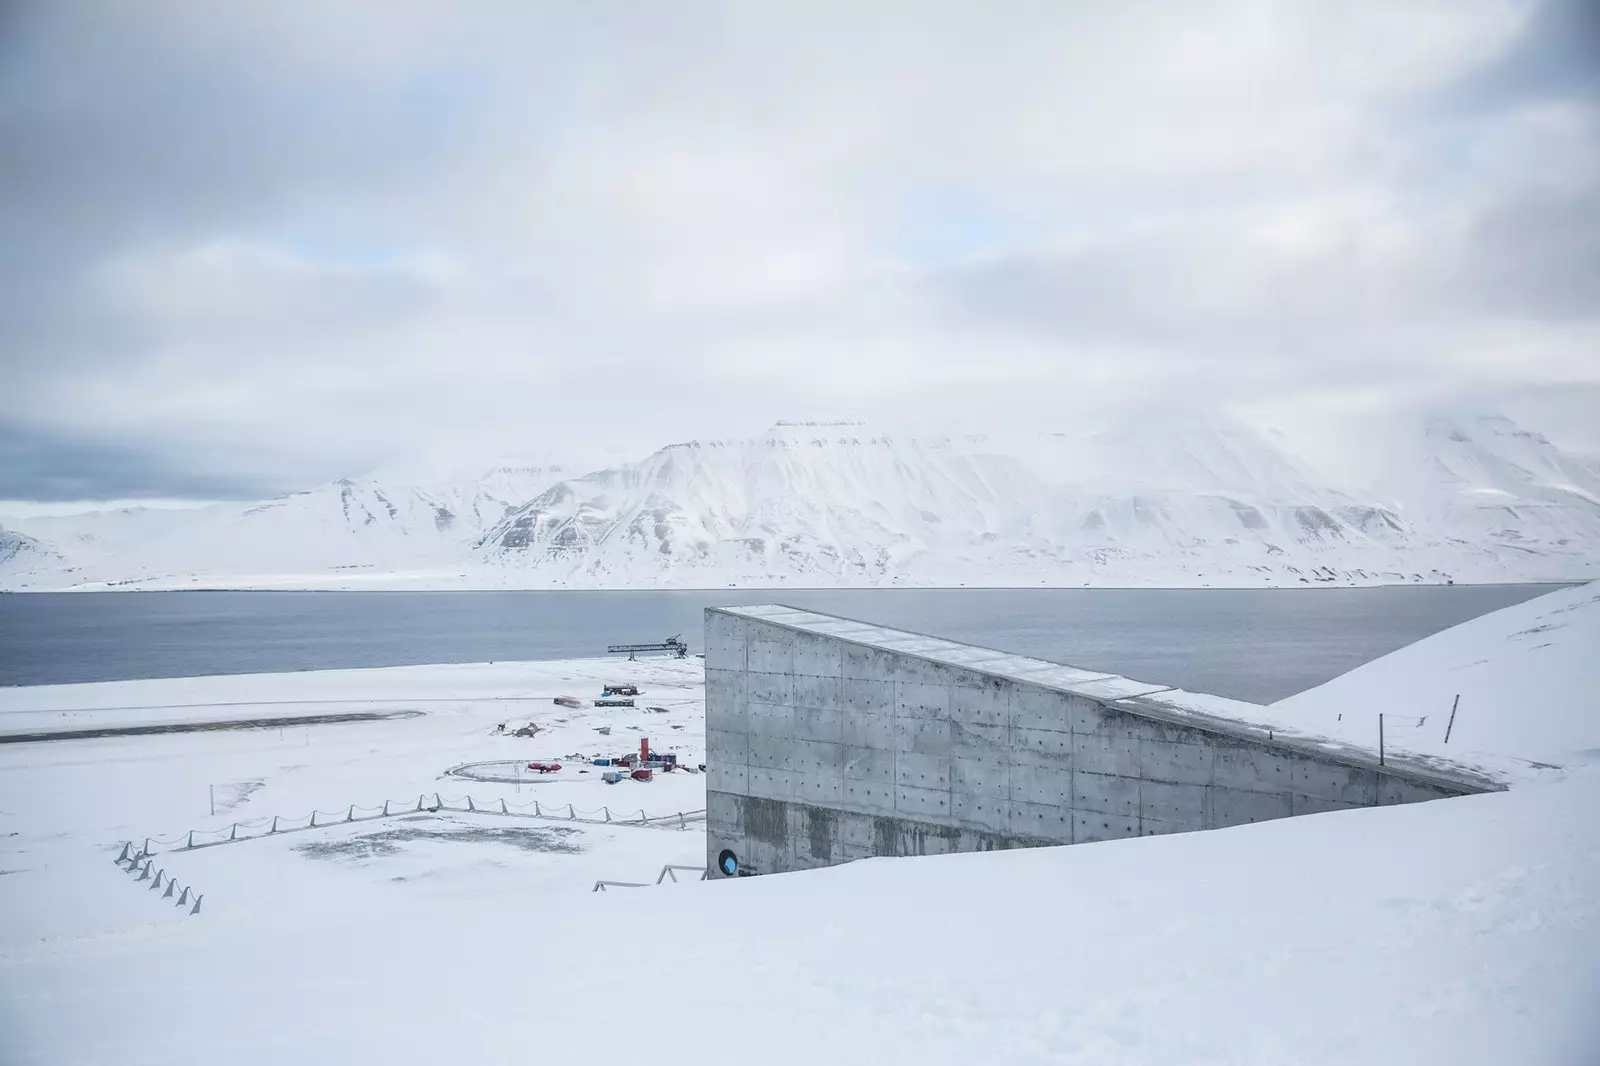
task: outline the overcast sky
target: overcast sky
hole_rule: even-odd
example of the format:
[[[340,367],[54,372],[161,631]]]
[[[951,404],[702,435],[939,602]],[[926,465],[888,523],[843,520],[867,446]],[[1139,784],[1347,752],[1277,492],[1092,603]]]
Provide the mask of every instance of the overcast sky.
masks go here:
[[[1593,3],[1436,0],[803,5],[792,4],[26,3],[0,2],[0,499],[260,496],[363,472],[398,455],[566,455],[595,438],[641,452],[677,439],[753,433],[778,419],[838,417],[985,428],[1149,401],[1311,411],[1465,396],[1600,415],[1600,28]]]

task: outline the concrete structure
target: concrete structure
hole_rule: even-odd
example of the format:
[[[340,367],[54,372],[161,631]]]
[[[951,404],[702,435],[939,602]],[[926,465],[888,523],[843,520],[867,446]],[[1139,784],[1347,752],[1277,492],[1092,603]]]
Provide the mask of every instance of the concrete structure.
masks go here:
[[[1321,811],[1426,800],[1494,789],[1496,784],[1453,769],[1380,763],[1376,752],[1278,735],[1249,721],[1252,705],[780,606],[707,609],[705,617],[709,867],[716,871],[723,851],[733,851],[744,873],[766,873],[830,865],[861,858],[1075,843],[1221,827]]]

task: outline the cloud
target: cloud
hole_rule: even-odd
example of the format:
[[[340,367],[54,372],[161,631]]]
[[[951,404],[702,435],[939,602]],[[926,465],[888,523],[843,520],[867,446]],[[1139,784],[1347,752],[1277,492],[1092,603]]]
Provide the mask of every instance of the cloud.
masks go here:
[[[1132,4],[876,5],[850,16],[749,5],[340,5],[312,16],[273,4],[8,5],[0,55],[0,427],[11,462],[0,497],[241,495],[288,490],[428,449],[572,453],[573,442],[602,433],[611,449],[756,430],[782,417],[863,416],[973,425],[1164,397],[1185,402],[1295,404],[1596,380],[1600,102],[1584,4],[1422,0],[1363,6],[1232,1],[1204,6],[1136,0]]]

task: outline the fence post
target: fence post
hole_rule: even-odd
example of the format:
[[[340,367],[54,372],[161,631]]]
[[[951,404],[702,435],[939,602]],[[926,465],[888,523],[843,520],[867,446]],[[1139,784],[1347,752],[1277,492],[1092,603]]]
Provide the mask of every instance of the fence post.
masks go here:
[[[155,877],[151,882],[149,888],[152,889],[159,888],[164,874],[164,869],[158,871]]]
[[[539,804],[537,800],[535,800],[535,817],[543,817],[541,809]]]
[[[190,912],[191,915],[197,915],[200,911],[201,902],[203,899],[203,894],[196,897],[192,908]]]
[[[443,809],[443,804],[439,794],[436,791],[435,798],[435,806],[440,809]]]
[[[1448,744],[1457,710],[1459,704],[1460,694],[1458,693],[1454,698],[1450,715],[1447,725],[1447,729],[1444,738],[1444,743]]]
[[[1380,766],[1385,765],[1384,742],[1384,715],[1381,711],[1379,714],[1379,744]]]
[[[346,822],[350,822],[353,821],[353,817],[354,807],[352,803],[347,811],[347,815]]]
[[[686,829],[686,820],[683,813],[679,811],[680,825],[680,829]]]
[[[502,798],[500,802],[501,804],[501,812],[504,816],[509,813],[507,807],[506,801]]]
[[[315,808],[311,814],[309,827],[316,828],[316,816],[317,812]]]
[[[174,893],[175,885],[175,879],[168,879],[167,888],[162,897],[163,898],[172,898]]]
[[[145,865],[138,879],[137,880],[142,881],[149,880],[151,867],[153,866],[153,860],[148,860]]]
[[[476,810],[472,797],[468,793],[467,798],[467,808],[469,812],[475,812]]]
[[[603,807],[604,821],[608,823],[611,821],[611,817],[609,813],[609,807]]]
[[[389,801],[385,800],[383,807],[382,816],[385,817],[389,816]]]
[[[120,865],[123,862],[127,861],[129,857],[129,849],[132,842],[125,842],[122,847],[121,852],[115,862]]]
[[[424,796],[419,793],[416,810],[420,812],[423,808],[424,804]]]
[[[274,816],[272,822],[269,834],[275,834],[278,830],[278,816]]]
[[[191,829],[188,833],[187,841],[185,845],[186,849],[192,849],[194,845],[193,840],[193,830]]]
[[[151,839],[146,837],[143,850],[146,855],[152,854],[150,844],[151,846]]]
[[[576,819],[575,812],[573,805],[569,802],[569,819],[574,820]]]
[[[641,809],[640,812],[640,819],[641,825],[648,825],[648,817],[645,811]]]
[[[190,890],[187,885],[183,890],[175,904],[177,906],[185,906],[189,904],[189,894]]]

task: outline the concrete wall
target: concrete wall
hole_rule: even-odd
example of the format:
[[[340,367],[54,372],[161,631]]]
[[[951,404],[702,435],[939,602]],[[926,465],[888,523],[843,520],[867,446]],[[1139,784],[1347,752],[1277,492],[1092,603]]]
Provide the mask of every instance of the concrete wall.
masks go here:
[[[713,609],[705,613],[709,865],[725,848],[734,851],[746,872],[763,873],[824,866],[869,856],[925,854],[1084,842],[1230,826],[1307,813],[1438,798],[1477,790],[1307,755],[1278,745],[1158,720],[1085,695]]]

